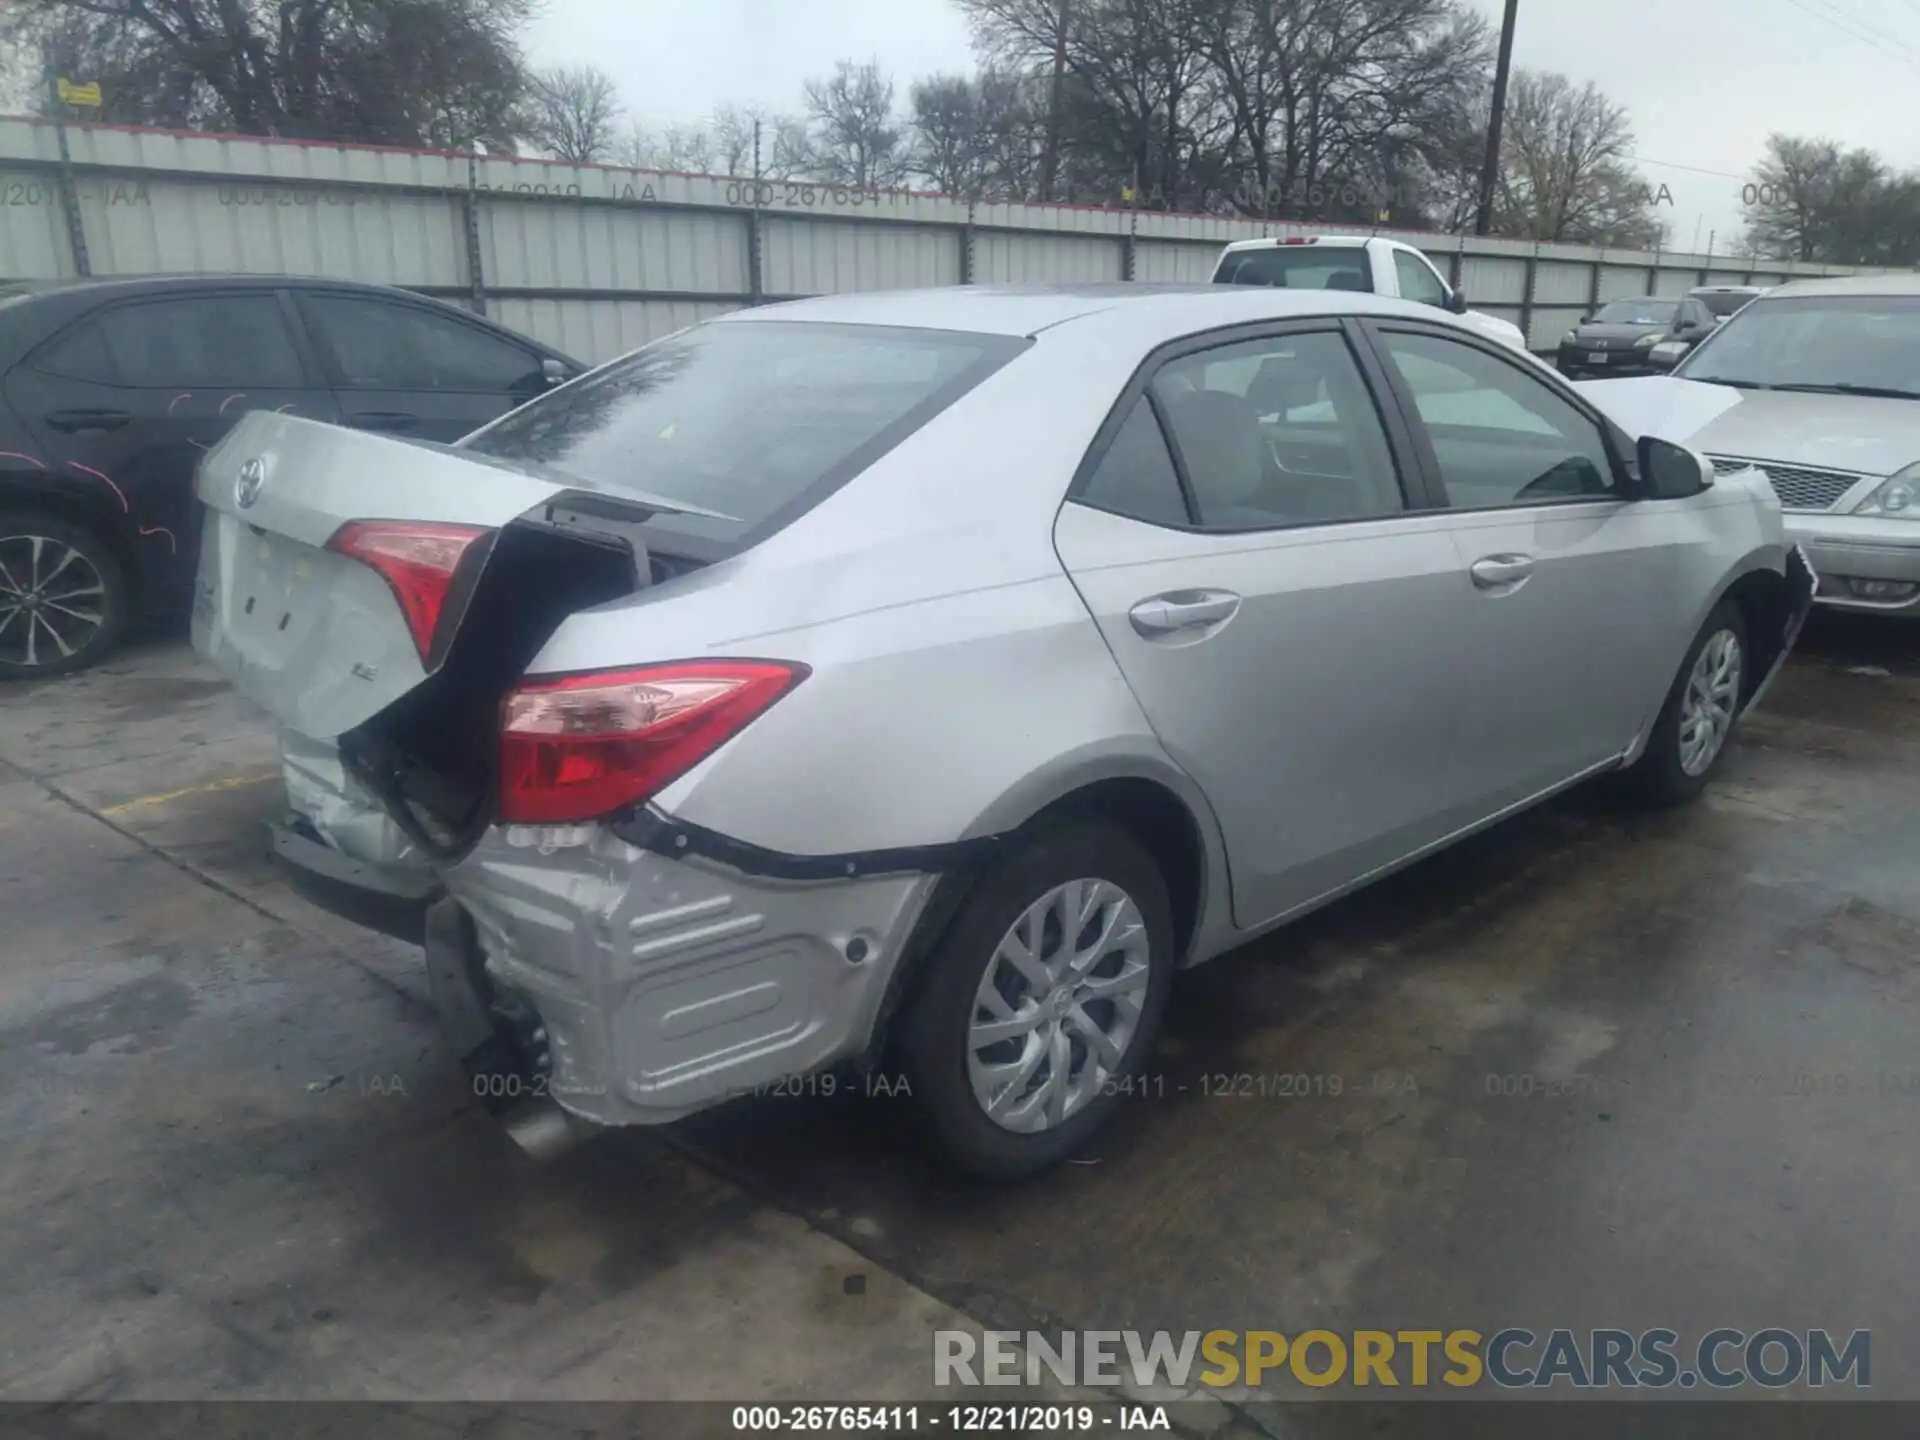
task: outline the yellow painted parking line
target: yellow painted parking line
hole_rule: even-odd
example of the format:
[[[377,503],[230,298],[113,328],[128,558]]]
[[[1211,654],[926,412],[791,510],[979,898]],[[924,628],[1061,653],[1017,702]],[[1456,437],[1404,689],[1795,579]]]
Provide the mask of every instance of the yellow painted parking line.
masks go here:
[[[281,772],[277,771],[231,776],[167,792],[145,796],[103,808],[98,812],[102,815],[113,816],[195,795],[215,793],[245,788],[279,779]]]

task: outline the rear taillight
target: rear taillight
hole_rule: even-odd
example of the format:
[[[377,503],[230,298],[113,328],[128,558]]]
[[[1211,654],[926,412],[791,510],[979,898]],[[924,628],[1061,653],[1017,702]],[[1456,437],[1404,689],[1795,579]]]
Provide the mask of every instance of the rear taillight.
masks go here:
[[[697,660],[523,682],[503,702],[499,817],[507,823],[564,824],[596,819],[644,802],[722,746],[809,674],[804,665],[754,660]]]
[[[461,565],[476,544],[495,533],[487,529],[454,524],[396,521],[356,521],[343,526],[328,543],[328,548],[370,566],[386,580],[400,606],[423,665],[431,667],[443,616]]]

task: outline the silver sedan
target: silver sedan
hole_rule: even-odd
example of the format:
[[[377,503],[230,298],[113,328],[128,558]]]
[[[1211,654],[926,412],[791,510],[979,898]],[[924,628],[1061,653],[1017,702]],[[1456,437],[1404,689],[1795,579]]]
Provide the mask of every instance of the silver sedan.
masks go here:
[[[1046,1167],[1082,1145],[1148,1059],[1175,975],[1581,780],[1610,771],[1655,804],[1694,797],[1792,641],[1813,589],[1764,479],[1624,431],[1554,374],[1429,306],[1355,293],[1132,285],[1043,291],[960,289],[837,297],[744,311],[672,335],[540,398],[452,447],[408,443],[257,412],[203,463],[199,491],[209,510],[195,614],[195,644],[281,724],[292,808],[275,845],[307,877],[426,905],[426,965],[452,1047],[523,1144],[549,1151],[605,1126],[665,1122],[741,1094],[893,1053],[945,1152],[971,1171],[1005,1177]]]

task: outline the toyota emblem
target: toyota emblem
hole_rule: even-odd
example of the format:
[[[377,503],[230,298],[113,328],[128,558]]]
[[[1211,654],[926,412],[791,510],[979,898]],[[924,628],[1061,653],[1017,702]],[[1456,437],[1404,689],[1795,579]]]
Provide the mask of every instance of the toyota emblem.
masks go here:
[[[257,500],[263,487],[267,472],[262,459],[256,457],[249,460],[241,467],[235,484],[235,497],[239,508],[250,508]]]

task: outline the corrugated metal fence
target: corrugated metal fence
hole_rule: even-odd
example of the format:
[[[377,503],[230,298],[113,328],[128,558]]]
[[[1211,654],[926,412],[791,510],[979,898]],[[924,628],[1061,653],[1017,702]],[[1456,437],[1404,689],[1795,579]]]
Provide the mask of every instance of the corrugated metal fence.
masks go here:
[[[674,174],[456,154],[90,126],[0,116],[0,280],[193,271],[328,275],[381,282],[458,300],[587,361],[604,360],[688,323],[746,305],[819,293],[978,282],[1207,281],[1224,242],[1269,235],[1366,231],[1083,207],[988,204],[905,191]],[[1549,349],[1582,313],[1612,297],[1679,294],[1701,283],[1776,283],[1791,277],[1852,272],[1851,268],[1684,254],[1655,254],[1380,230],[1422,248],[1479,309],[1520,324],[1534,349]]]

